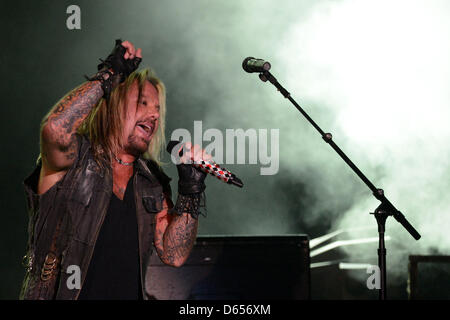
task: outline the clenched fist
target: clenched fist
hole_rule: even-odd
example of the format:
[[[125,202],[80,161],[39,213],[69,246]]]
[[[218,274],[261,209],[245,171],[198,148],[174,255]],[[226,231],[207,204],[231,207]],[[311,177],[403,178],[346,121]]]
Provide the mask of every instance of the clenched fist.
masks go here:
[[[124,59],[134,59],[135,57],[143,59],[142,58],[142,50],[143,49],[139,48],[136,50],[134,45],[130,42],[126,40],[121,43],[122,46],[126,48],[126,51],[124,55]]]

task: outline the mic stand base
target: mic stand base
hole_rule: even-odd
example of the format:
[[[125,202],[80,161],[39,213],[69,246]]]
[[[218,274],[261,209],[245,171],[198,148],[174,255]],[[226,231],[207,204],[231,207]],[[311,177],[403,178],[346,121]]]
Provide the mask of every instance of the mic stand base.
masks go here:
[[[375,212],[371,213],[375,216],[377,222],[378,228],[379,239],[378,258],[378,264],[380,272],[380,279],[379,300],[386,300],[387,295],[386,292],[386,259],[385,234],[385,225],[387,218],[393,214],[383,202],[376,208]]]

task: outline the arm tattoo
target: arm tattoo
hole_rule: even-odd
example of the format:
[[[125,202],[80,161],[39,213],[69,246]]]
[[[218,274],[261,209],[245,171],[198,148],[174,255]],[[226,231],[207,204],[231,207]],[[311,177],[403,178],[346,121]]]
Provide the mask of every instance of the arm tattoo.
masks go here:
[[[73,145],[76,140],[74,134],[77,128],[86,117],[94,106],[95,106],[103,95],[103,91],[101,85],[98,81],[91,81],[83,84],[70,92],[58,102],[54,109],[49,116],[47,122],[51,126],[55,140],[59,145],[64,146],[61,151],[66,152],[68,159],[75,156]]]
[[[160,228],[156,228],[155,233],[155,247],[159,256],[159,257],[163,257],[164,251],[162,242],[164,231]]]
[[[179,216],[175,216],[165,231],[163,240],[164,242],[164,257],[167,263],[174,265],[181,265],[186,260],[192,249],[197,234],[198,220],[193,218],[188,214],[184,214]]]

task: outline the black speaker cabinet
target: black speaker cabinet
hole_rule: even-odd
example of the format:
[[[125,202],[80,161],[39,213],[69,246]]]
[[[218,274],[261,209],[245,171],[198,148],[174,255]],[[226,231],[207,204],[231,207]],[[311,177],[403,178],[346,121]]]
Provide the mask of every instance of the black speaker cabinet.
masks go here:
[[[408,291],[410,300],[450,300],[450,286],[448,285],[450,282],[450,256],[436,255],[409,255],[409,275],[407,292]]]
[[[182,267],[176,268],[162,264],[155,251],[151,258],[147,289],[154,299],[171,300],[212,300],[229,299],[233,300],[248,299],[310,299],[309,242],[307,235],[281,235],[279,236],[198,236],[190,256],[187,261]]]

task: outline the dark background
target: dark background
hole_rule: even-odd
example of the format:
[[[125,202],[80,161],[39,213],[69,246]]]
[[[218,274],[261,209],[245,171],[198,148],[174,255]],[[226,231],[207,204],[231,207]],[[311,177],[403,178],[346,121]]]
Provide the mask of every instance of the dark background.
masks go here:
[[[127,39],[143,49],[143,67],[152,67],[166,85],[168,110],[166,135],[170,139],[170,133],[177,128],[193,129],[193,120],[203,120],[203,129],[216,128],[223,131],[227,128],[280,129],[280,170],[273,176],[260,176],[260,165],[226,164],[227,168],[236,173],[246,183],[243,190],[222,184],[209,178],[207,184],[208,217],[200,222],[199,234],[245,235],[306,234],[314,238],[342,227],[344,213],[349,212],[361,197],[370,198],[370,193],[300,116],[274,89],[241,70],[241,62],[246,56],[264,57],[273,62],[280,62],[276,71],[280,79],[289,79],[295,70],[289,62],[281,63],[279,53],[295,39],[281,36],[297,23],[313,16],[317,7],[328,5],[329,1],[287,1],[282,6],[273,1],[248,2],[195,0],[191,1],[24,1],[2,1],[0,5],[2,40],[0,63],[2,79],[0,88],[2,100],[0,135],[2,142],[0,200],[2,214],[0,250],[0,299],[17,299],[24,271],[21,262],[27,239],[27,215],[22,181],[33,169],[39,150],[39,122],[48,110],[68,91],[84,81],[83,74],[93,74],[99,59],[107,56],[117,38]],[[330,100],[320,100],[331,84],[324,78],[323,87],[315,97],[308,89],[308,77],[295,83],[291,81],[288,85],[308,91],[302,102],[311,107],[307,111],[325,127],[331,127],[335,136],[344,136],[338,143],[344,143],[363,171],[368,170],[375,183],[385,183],[394,188],[386,179],[386,167],[393,166],[393,156],[370,158],[365,156],[366,144],[345,139],[345,133],[330,106]],[[365,269],[342,272],[334,266],[313,269],[313,299],[376,299],[376,292],[367,290]],[[394,253],[396,264],[389,271],[395,273],[391,283],[391,298],[406,299],[407,254],[420,251],[402,229],[397,229],[388,249],[401,249]],[[377,264],[376,243],[358,245],[358,256],[341,251],[322,255],[312,262],[332,260]],[[366,208],[375,208],[377,201],[367,201],[356,225],[370,228],[351,237],[358,238],[377,237],[375,223]],[[66,26],[66,7],[75,3],[81,7],[81,30],[68,30]],[[176,187],[176,171],[166,156],[165,170],[173,178],[172,187]],[[404,206],[413,203],[415,194],[411,193],[396,198]],[[390,143],[390,136],[374,141],[374,147]],[[302,56],[302,52],[290,52],[292,61]],[[398,175],[396,184],[405,184],[403,175]],[[431,245],[440,254],[439,239]],[[313,77],[323,79],[320,69]],[[422,228],[431,234],[433,228]],[[298,90],[297,96],[302,97],[302,91]],[[314,35],[315,29],[306,30]]]

